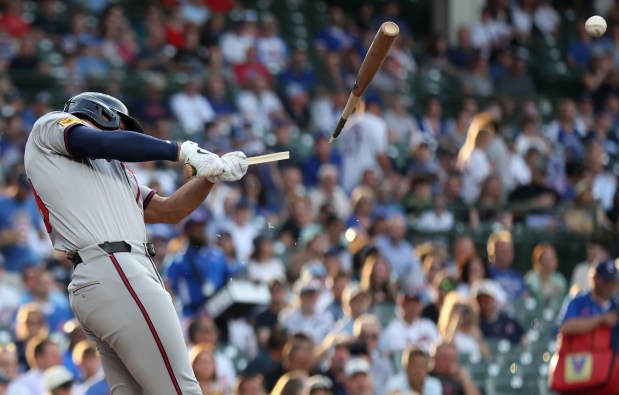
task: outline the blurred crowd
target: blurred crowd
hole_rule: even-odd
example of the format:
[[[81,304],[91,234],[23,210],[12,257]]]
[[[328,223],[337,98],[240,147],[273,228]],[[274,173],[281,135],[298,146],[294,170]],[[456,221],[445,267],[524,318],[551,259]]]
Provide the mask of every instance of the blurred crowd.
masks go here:
[[[619,156],[619,2],[608,1],[493,0],[482,8],[478,23],[458,27],[454,43],[433,32],[416,33],[397,1],[364,1],[352,10],[343,2],[304,1],[164,0],[114,2],[109,0],[3,0],[0,15],[0,259],[0,394],[108,394],[96,349],[85,337],[70,309],[66,289],[73,269],[69,260],[51,247],[22,165],[24,145],[35,119],[48,112],[60,110],[67,97],[93,89],[122,99],[151,135],[162,139],[192,140],[219,154],[238,149],[249,155],[290,150],[290,160],[251,167],[239,184],[216,184],[202,207],[179,225],[147,225],[148,236],[156,246],[156,263],[175,302],[186,332],[190,358],[204,394],[332,394],[336,395],[431,394],[477,394],[489,391],[481,380],[463,367],[463,355],[493,361],[508,348],[549,351],[547,344],[555,334],[554,321],[568,295],[589,288],[591,267],[612,257],[611,234],[617,229],[619,218],[618,162]],[[402,32],[362,102],[335,144],[327,142],[346,102],[362,60],[381,22],[396,21]],[[514,270],[513,231],[522,227],[543,231],[569,231],[588,237],[586,258],[567,279],[560,273],[556,247],[540,240],[530,258],[528,272]],[[537,42],[558,43],[559,62],[576,77],[573,96],[553,98],[551,111],[545,115],[538,100],[542,85],[527,49]],[[232,280],[253,282],[268,290],[269,297],[244,314],[223,321],[206,313],[205,303]],[[168,197],[185,181],[177,163],[148,162],[127,164],[141,183]],[[450,96],[415,91],[424,78],[448,77],[452,84]],[[584,30],[584,19],[595,12],[608,18],[608,34],[592,40]],[[305,19],[314,21],[304,41],[287,36]],[[468,233],[485,225],[492,232],[481,248]],[[424,243],[413,243],[411,233],[429,235]]]

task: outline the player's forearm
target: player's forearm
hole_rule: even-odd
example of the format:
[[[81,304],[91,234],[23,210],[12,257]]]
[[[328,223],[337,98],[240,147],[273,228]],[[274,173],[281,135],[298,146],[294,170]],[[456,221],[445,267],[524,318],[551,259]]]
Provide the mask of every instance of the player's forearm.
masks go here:
[[[68,134],[68,147],[71,155],[78,157],[86,157],[92,159],[114,159],[125,162],[141,162],[159,160],[178,161],[178,143],[159,139],[141,133],[130,131],[102,131],[86,126],[79,125],[71,129]]]
[[[573,318],[568,320],[562,324],[559,328],[559,332],[566,335],[579,334],[589,332],[601,325],[601,316],[594,316],[596,317],[578,318]]]
[[[213,185],[206,178],[196,177],[191,179],[177,190],[174,194],[166,198],[156,196],[148,206],[144,214],[146,223],[163,223],[176,224],[186,217],[199,207],[199,206],[207,197]]]

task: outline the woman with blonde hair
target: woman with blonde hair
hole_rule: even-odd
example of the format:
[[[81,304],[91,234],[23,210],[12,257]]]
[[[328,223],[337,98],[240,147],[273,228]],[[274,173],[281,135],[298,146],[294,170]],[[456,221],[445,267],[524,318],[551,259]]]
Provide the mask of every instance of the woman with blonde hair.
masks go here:
[[[212,345],[205,343],[200,343],[193,346],[189,351],[190,362],[197,380],[204,395],[222,395],[227,393],[225,383],[220,382],[217,373],[214,350]]]
[[[541,306],[559,309],[567,291],[567,284],[565,279],[562,274],[557,272],[558,265],[558,261],[555,248],[550,243],[542,242],[535,246],[532,254],[533,268],[525,276],[525,281],[531,293],[536,299]]]
[[[460,354],[474,354],[482,356],[488,359],[492,357],[488,347],[483,338],[483,335],[479,327],[478,319],[473,308],[468,299],[464,298],[456,291],[451,291],[446,297],[440,312],[437,326],[441,337],[446,341],[454,343]]]
[[[46,338],[50,332],[49,325],[43,312],[39,305],[33,302],[31,302],[18,307],[15,323],[15,328],[17,353],[19,358],[20,367],[25,368],[28,366],[26,359],[26,352],[27,344],[33,339]]]

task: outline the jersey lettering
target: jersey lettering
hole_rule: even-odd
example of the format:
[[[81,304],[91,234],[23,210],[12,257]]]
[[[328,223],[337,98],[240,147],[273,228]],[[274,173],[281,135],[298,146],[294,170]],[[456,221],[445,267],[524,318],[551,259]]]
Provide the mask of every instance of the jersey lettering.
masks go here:
[[[58,122],[58,124],[61,128],[65,128],[71,125],[76,124],[84,124],[84,122],[78,118],[74,117],[66,117]]]
[[[45,227],[47,232],[50,233],[52,232],[52,227],[49,220],[49,211],[40,198],[30,180],[29,180],[32,190],[34,196],[38,207],[42,216]]]

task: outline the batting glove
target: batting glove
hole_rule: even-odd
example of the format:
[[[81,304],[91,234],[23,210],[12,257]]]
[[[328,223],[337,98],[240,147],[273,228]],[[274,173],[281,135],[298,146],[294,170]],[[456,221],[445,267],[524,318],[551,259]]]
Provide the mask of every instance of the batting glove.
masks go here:
[[[206,178],[220,176],[224,170],[224,165],[221,158],[217,155],[199,147],[195,142],[187,141],[182,144],[180,149],[179,160],[186,164],[189,164],[194,170],[196,176]]]
[[[224,167],[224,171],[220,174],[216,176],[207,178],[210,182],[214,183],[222,181],[230,182],[239,180],[247,173],[248,165],[246,155],[240,151],[235,151],[226,154],[221,157]]]

